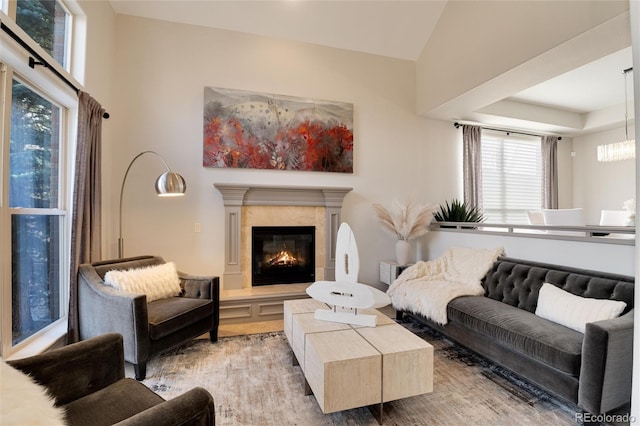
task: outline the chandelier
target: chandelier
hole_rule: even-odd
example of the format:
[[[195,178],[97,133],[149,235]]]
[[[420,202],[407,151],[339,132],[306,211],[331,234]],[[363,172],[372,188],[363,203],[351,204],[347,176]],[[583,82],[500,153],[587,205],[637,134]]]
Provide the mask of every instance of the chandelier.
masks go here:
[[[635,158],[635,139],[629,139],[628,130],[628,110],[627,87],[627,74],[633,70],[633,67],[623,70],[625,89],[625,139],[624,141],[600,145],[597,146],[597,161],[602,162],[618,161]]]

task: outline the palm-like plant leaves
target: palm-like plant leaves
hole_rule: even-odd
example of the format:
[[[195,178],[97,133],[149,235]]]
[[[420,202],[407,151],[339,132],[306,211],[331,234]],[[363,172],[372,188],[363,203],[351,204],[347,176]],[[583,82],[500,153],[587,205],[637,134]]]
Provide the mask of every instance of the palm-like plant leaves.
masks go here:
[[[456,199],[447,202],[443,205],[441,204],[438,211],[434,215],[435,220],[441,222],[483,222],[485,219],[484,215],[480,209],[476,207],[468,205],[466,202],[462,202]]]

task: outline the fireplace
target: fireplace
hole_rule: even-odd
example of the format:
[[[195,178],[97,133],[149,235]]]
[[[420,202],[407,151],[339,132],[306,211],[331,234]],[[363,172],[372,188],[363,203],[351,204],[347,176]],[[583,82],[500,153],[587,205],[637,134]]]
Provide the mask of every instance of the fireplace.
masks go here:
[[[251,281],[253,286],[276,284],[309,283],[315,281],[315,226],[253,226],[252,230],[251,247]]]
[[[213,185],[222,196],[225,209],[224,219],[225,231],[224,271],[221,287],[222,291],[252,288],[252,256],[251,235],[253,226],[274,226],[285,225],[315,226],[315,276],[310,282],[333,279],[335,266],[335,242],[338,228],[341,222],[341,211],[344,197],[353,189],[345,187],[278,186],[246,184],[223,184],[217,183]]]

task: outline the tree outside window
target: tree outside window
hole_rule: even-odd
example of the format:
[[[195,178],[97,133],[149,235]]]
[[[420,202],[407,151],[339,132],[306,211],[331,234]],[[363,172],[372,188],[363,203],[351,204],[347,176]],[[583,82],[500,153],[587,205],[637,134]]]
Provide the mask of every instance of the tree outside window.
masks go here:
[[[67,42],[66,38],[68,23],[70,15],[60,1],[52,0],[18,0],[16,4],[16,23],[59,63],[66,68],[66,46]]]
[[[59,209],[60,127],[61,109],[18,80],[13,80],[12,91],[9,174],[9,204],[11,215],[12,313],[12,341],[14,345],[61,318],[60,295],[60,276],[61,230],[64,211]]]

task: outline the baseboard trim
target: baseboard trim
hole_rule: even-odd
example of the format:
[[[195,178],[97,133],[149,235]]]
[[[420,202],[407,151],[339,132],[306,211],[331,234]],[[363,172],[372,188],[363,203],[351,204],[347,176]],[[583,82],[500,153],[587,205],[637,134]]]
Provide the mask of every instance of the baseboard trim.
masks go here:
[[[281,285],[261,286],[238,290],[230,290],[221,292],[220,307],[220,325],[235,324],[279,320],[283,320],[283,316],[284,308],[283,304],[285,300],[290,300],[308,298],[310,297],[306,294],[306,288],[311,284],[289,284]]]

